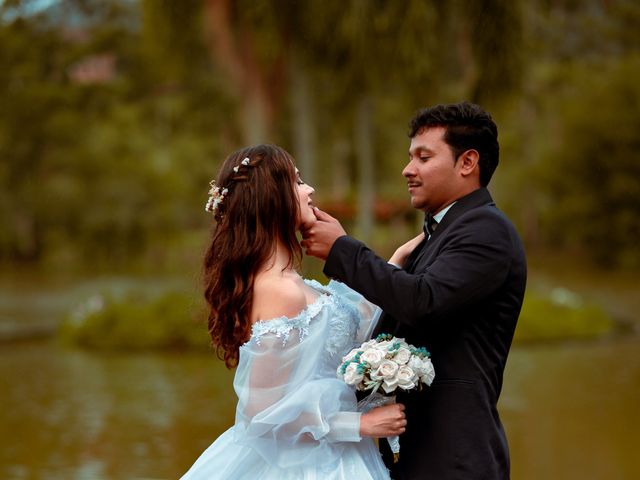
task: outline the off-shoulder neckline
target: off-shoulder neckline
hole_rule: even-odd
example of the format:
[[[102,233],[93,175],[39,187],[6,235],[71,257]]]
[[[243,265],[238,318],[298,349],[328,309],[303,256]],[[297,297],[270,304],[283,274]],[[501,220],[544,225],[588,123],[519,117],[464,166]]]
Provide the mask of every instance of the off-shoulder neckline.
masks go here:
[[[318,303],[322,302],[332,295],[330,291],[317,281],[312,279],[303,279],[304,282],[315,291],[318,293],[318,296],[310,302],[297,314],[291,317],[285,315],[257,321],[252,324],[252,328],[256,325],[270,323],[270,322],[288,320],[293,321],[309,314],[311,310],[315,308]],[[314,312],[315,315],[318,312]]]
[[[318,297],[308,304],[296,316],[292,317],[282,316],[255,322],[252,325],[250,338],[245,345],[254,340],[260,343],[260,337],[266,334],[271,333],[283,338],[284,342],[288,337],[290,332],[294,329],[300,330],[300,339],[306,337],[311,320],[316,317],[329,302],[332,295],[324,294],[320,294]]]

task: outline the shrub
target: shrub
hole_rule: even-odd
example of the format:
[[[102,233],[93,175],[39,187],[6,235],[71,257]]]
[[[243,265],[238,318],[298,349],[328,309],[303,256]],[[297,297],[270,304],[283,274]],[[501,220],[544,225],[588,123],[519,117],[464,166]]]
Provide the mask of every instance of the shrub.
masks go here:
[[[602,308],[597,305],[585,303],[579,295],[562,288],[556,288],[547,296],[534,292],[527,292],[515,335],[515,341],[541,341],[574,338],[591,338],[598,337],[611,332],[613,328],[613,320]]]
[[[92,297],[65,318],[60,330],[61,338],[67,343],[85,347],[105,350],[186,349],[194,349],[205,350],[209,345],[204,304],[186,293],[170,292],[157,297],[149,298],[139,293],[131,293],[120,299],[98,295]]]

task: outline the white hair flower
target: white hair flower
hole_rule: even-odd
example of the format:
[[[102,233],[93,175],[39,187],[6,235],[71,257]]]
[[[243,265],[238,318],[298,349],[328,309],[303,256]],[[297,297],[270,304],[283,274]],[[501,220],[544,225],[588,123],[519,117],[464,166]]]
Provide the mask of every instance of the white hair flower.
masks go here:
[[[208,193],[209,197],[205,207],[205,211],[215,213],[221,203],[223,203],[224,199],[228,192],[228,188],[222,188],[216,185],[215,181],[210,181],[210,189]]]

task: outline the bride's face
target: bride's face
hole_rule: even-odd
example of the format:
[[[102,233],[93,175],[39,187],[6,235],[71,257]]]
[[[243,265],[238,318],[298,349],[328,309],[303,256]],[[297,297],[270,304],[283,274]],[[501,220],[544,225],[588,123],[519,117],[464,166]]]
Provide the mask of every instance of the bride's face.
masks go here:
[[[316,217],[313,211],[312,196],[315,190],[311,186],[304,183],[300,176],[299,172],[296,168],[296,188],[299,204],[299,212],[298,227],[305,225],[310,225],[316,221]]]

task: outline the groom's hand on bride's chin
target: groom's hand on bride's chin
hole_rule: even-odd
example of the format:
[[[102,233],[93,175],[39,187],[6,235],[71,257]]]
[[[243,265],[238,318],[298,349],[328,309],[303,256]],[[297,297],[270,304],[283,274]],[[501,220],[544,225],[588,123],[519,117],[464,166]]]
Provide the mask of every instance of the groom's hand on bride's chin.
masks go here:
[[[314,207],[314,213],[317,219],[315,223],[309,226],[305,226],[302,230],[303,240],[300,245],[304,248],[307,255],[314,256],[324,260],[326,259],[335,241],[340,237],[347,234],[337,219],[316,207]]]

